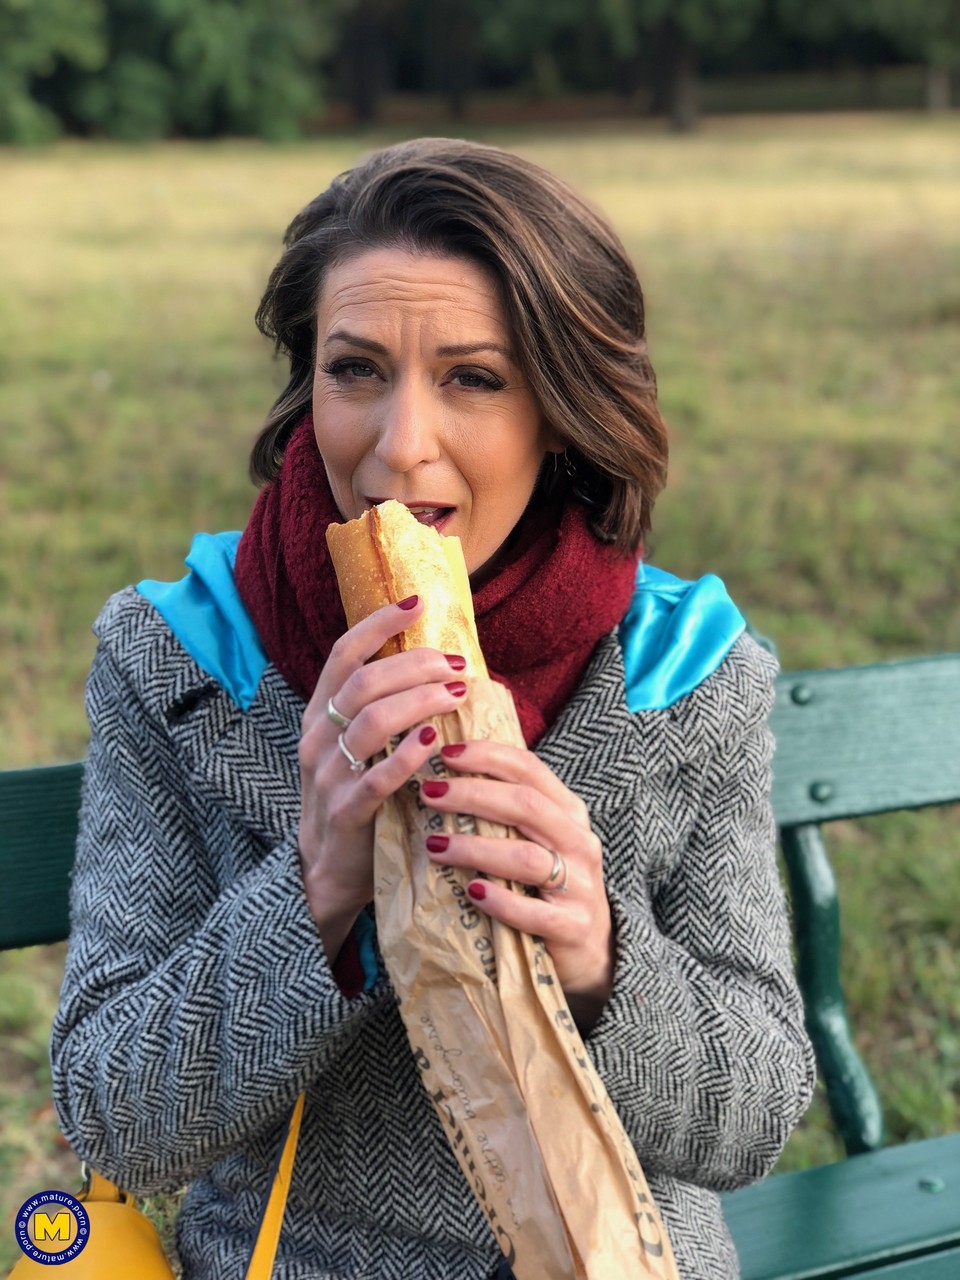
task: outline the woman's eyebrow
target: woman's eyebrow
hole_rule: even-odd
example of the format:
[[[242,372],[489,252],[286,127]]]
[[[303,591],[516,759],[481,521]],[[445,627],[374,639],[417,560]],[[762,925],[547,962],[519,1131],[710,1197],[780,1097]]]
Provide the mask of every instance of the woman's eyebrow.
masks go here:
[[[378,354],[385,355],[389,354],[387,347],[379,342],[353,334],[341,329],[337,329],[328,335],[323,343],[325,347],[337,341],[360,347]]]
[[[475,343],[461,344],[446,344],[436,349],[436,355],[443,357],[464,357],[486,351],[495,352],[512,361],[514,357],[512,352],[501,344],[491,340],[483,340]],[[363,348],[377,354],[384,355],[389,354],[388,347],[372,339],[365,338],[342,329],[337,329],[329,334],[324,341],[324,347],[338,341]]]
[[[484,351],[492,351],[498,353],[511,360],[513,359],[512,353],[502,345],[493,341],[482,341],[477,343],[467,344],[445,345],[436,349],[436,353],[441,356],[448,357],[464,357]]]

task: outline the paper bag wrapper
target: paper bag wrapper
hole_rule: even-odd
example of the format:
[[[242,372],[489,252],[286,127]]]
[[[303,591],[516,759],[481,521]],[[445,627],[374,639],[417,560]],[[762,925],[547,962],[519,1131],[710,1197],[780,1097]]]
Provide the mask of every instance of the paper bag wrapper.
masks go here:
[[[444,815],[419,803],[420,780],[448,776],[438,753],[422,773],[383,806],[376,825],[375,906],[380,947],[397,994],[415,1060],[458,1162],[518,1280],[680,1280],[669,1241],[631,1144],[575,1027],[543,941],[493,921],[474,906],[465,889],[472,877],[458,868],[436,865],[424,855],[424,840],[429,833],[465,831],[504,836],[509,829],[471,817]],[[460,710],[435,719],[439,748],[448,743],[488,739],[525,746],[510,691],[486,678],[475,678]]]

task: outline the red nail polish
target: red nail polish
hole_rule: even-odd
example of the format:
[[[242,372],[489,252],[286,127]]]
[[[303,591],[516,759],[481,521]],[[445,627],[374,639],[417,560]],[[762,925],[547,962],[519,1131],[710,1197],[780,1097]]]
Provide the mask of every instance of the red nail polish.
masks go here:
[[[420,744],[429,745],[434,742],[437,736],[437,731],[433,726],[427,725],[420,730],[419,737]]]
[[[466,666],[466,659],[462,655],[454,654],[446,654],[445,657],[450,667],[454,670],[459,671],[463,671]]]
[[[481,881],[477,881],[469,884],[467,890],[470,897],[477,901],[483,901],[486,895],[486,885]]]
[[[444,781],[427,780],[423,782],[421,786],[422,793],[427,797],[433,799],[440,798],[446,794],[449,788],[449,784]]]
[[[410,610],[415,607],[419,599],[418,595],[413,595],[397,602],[398,607],[404,610]]]
[[[445,683],[445,687],[450,694],[455,697],[462,697],[467,692],[467,687],[465,683],[460,680],[455,682]]]
[[[461,756],[466,749],[466,743],[460,743],[443,746],[440,753],[444,758],[455,758]]]
[[[427,837],[425,842],[427,850],[433,853],[442,853],[447,850],[449,843],[449,837],[445,835],[432,835]]]

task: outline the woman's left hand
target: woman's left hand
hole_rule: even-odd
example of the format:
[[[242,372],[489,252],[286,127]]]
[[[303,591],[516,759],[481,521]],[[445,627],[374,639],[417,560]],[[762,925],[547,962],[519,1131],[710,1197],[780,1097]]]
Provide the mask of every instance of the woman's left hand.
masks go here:
[[[483,879],[472,880],[467,889],[479,909],[510,926],[542,937],[552,958],[562,987],[577,1021],[593,1024],[611,991],[613,976],[613,929],[604,883],[601,842],[592,830],[586,805],[531,751],[488,741],[477,741],[443,748],[441,754],[450,770],[467,775],[421,784],[421,802],[439,811],[484,818],[516,828],[518,838],[487,838],[466,833],[429,838],[427,853],[433,861],[538,888],[538,896],[528,896]]]

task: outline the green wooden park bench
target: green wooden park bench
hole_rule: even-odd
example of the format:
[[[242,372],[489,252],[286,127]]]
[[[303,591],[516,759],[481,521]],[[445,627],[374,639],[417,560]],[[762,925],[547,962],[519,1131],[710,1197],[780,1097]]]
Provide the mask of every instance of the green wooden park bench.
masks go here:
[[[820,1168],[774,1176],[724,1197],[724,1209],[741,1257],[743,1280],[800,1280],[867,1275],[872,1280],[960,1280],[960,1133],[885,1149],[881,1107],[874,1085],[853,1044],[840,983],[840,922],[837,888],[820,827],[831,821],[960,801],[960,654],[858,667],[787,673],[780,677],[771,723],[776,737],[774,804],[792,899],[799,983],[803,992],[807,1023],[832,1116],[849,1158]]]
[[[861,667],[782,674],[772,721],[777,740],[774,800],[793,905],[799,975],[809,1027],[833,1117],[849,1158],[817,1169],[772,1176],[762,1183],[724,1196],[724,1209],[742,1259],[743,1280],[806,1280],[812,1278],[867,1276],[872,1280],[960,1280],[960,1133],[884,1149],[881,1107],[871,1079],[853,1044],[839,977],[840,925],[836,886],[820,828],[832,820],[960,801],[960,654]],[[68,885],[76,833],[83,765],[72,764],[0,773],[0,949],[46,944],[68,935]]]

